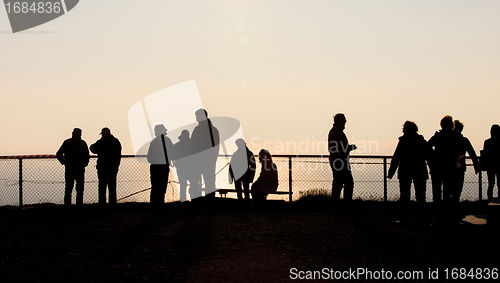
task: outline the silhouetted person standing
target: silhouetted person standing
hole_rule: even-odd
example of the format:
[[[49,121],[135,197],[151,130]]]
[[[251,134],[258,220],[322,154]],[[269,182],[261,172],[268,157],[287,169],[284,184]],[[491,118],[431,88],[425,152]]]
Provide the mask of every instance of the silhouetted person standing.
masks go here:
[[[251,190],[253,199],[262,200],[266,200],[268,193],[272,193],[277,191],[278,185],[278,172],[276,164],[272,161],[272,157],[269,151],[261,149],[259,153],[259,161],[261,164],[261,171],[259,176],[257,180],[253,184]]]
[[[191,199],[199,197],[199,192],[198,181],[195,177],[194,179],[192,170],[193,162],[191,143],[188,130],[183,130],[178,138],[179,142],[175,143],[173,146],[172,154],[171,154],[174,166],[176,169],[180,187],[180,202],[186,201],[187,184],[189,180],[190,186],[189,192]]]
[[[208,117],[208,112],[204,109],[200,109],[195,112],[196,120],[199,123],[193,130],[191,138],[191,142],[193,150],[196,154],[194,156],[195,162],[193,167],[195,176],[201,184],[201,177],[205,185],[205,196],[209,198],[214,198],[216,189],[215,181],[216,181],[215,171],[219,152],[220,142],[219,132],[217,128],[213,126],[212,122]]]
[[[455,184],[454,189],[451,193],[451,201],[457,205],[460,201],[461,194],[463,189],[465,172],[466,172],[466,163],[465,154],[468,153],[472,160],[474,168],[476,175],[479,171],[479,165],[477,156],[473,147],[469,139],[463,136],[462,133],[464,126],[462,122],[458,120],[454,120],[454,131],[457,136],[457,152],[458,156],[457,165],[457,169],[455,177]]]
[[[329,163],[333,173],[332,190],[332,199],[337,202],[340,198],[340,193],[344,187],[344,200],[348,201],[352,200],[354,182],[353,179],[351,169],[349,162],[349,152],[358,148],[354,145],[349,145],[347,138],[344,132],[346,121],[345,114],[339,113],[334,116],[334,123],[332,128],[329,133],[328,137]]]
[[[170,160],[168,153],[171,149],[173,145],[170,139],[166,136],[167,130],[163,124],[154,126],[155,137],[151,142],[148,150],[147,159],[150,164],[151,191],[150,194],[150,203],[156,206],[163,204],[168,183],[169,168]]]
[[[445,202],[450,201],[451,195],[456,186],[455,177],[457,170],[457,165],[458,151],[457,147],[458,141],[458,135],[453,131],[454,125],[453,118],[448,115],[442,118],[440,124],[442,129],[438,131],[429,139],[428,144],[432,147],[434,147],[435,153],[430,167],[432,180],[433,202],[438,206],[441,202],[441,196]]]
[[[117,200],[117,193],[116,189],[117,185],[117,175],[121,159],[122,146],[118,139],[112,135],[109,128],[103,128],[100,133],[103,137],[90,146],[90,151],[93,153],[98,155],[97,163],[98,183],[98,204],[106,204],[106,187],[109,191],[109,204],[116,204]]]
[[[229,182],[230,184],[234,181],[238,199],[241,200],[242,198],[242,188],[243,186],[245,199],[248,200],[250,199],[249,192],[249,184],[253,182],[255,174],[256,165],[254,155],[253,157],[253,152],[248,149],[244,140],[240,138],[235,141],[238,148],[234,153],[231,159],[229,170]]]
[[[500,197],[499,183],[500,169],[500,126],[497,124],[492,125],[490,132],[491,137],[484,142],[483,150],[481,152],[481,156],[482,160],[485,164],[481,165],[486,169],[488,178],[488,185],[487,196],[490,201],[493,199],[493,192],[495,184],[495,177],[497,180],[497,197]]]
[[[401,211],[404,217],[408,217],[408,205],[410,201],[411,191],[411,184],[413,180],[415,191],[415,196],[420,209],[425,204],[426,194],[426,182],[428,178],[428,173],[426,161],[429,160],[432,154],[432,150],[423,136],[418,134],[418,127],[413,121],[406,121],[403,126],[403,136],[399,137],[399,141],[391,161],[388,176],[390,180],[393,176],[399,166],[398,176],[400,187],[400,197]]]
[[[60,163],[65,166],[65,187],[64,204],[67,206],[71,205],[72,197],[72,192],[75,181],[76,181],[76,205],[83,205],[84,181],[85,167],[88,165],[90,156],[86,142],[81,139],[82,131],[78,128],[73,128],[72,137],[64,141],[56,154],[56,156]]]

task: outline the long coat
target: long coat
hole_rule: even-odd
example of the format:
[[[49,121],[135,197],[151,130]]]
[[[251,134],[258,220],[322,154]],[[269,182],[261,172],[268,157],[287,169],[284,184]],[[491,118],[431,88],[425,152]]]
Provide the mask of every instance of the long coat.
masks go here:
[[[399,166],[398,175],[398,179],[428,179],[428,172],[426,162],[432,157],[432,150],[423,136],[416,133],[410,134],[405,134],[399,138],[399,142],[394,153],[388,173],[388,177],[391,178],[395,173]]]
[[[246,146],[245,149],[239,149],[234,153],[230,163],[229,172],[229,178],[239,180],[246,183],[252,183],[254,179],[255,175],[256,166],[256,162],[252,152]]]

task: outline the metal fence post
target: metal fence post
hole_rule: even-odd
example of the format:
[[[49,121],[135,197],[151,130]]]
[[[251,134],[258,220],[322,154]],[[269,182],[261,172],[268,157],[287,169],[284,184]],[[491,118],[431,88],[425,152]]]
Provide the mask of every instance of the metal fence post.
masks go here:
[[[290,191],[289,198],[289,202],[292,202],[292,158],[293,157],[289,156],[289,193]]]
[[[387,158],[385,157],[383,157],[383,168],[384,172],[383,175],[384,193],[384,202],[387,202]]]
[[[23,178],[22,171],[23,167],[22,163],[23,159],[21,158],[19,158],[19,207],[22,207],[23,205]]]

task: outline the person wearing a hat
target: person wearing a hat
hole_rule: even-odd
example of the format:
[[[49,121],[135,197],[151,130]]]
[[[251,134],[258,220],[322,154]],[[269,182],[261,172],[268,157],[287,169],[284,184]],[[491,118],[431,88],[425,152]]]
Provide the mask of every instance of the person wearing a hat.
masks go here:
[[[102,205],[106,203],[106,187],[109,191],[109,204],[116,204],[117,200],[117,195],[116,191],[117,183],[117,175],[121,159],[122,146],[118,139],[112,135],[109,128],[103,128],[101,131],[101,139],[100,139],[90,146],[90,151],[93,153],[98,155],[97,163],[98,183],[98,203]]]
[[[64,203],[67,207],[71,205],[72,193],[75,181],[76,181],[76,205],[83,205],[84,179],[85,167],[88,165],[90,156],[88,147],[86,142],[81,139],[82,130],[78,128],[73,128],[72,137],[65,140],[57,152],[56,156],[60,163],[65,166],[65,188]]]
[[[147,160],[150,164],[151,191],[150,192],[150,203],[156,206],[163,204],[167,186],[168,184],[169,167],[171,158],[169,156],[173,145],[170,139],[166,136],[167,130],[163,124],[155,125],[154,131],[156,136],[150,143],[147,155]]]

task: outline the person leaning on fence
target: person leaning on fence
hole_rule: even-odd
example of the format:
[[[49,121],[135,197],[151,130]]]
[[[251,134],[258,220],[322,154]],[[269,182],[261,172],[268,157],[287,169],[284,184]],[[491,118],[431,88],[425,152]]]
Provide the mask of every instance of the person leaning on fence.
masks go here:
[[[346,121],[345,114],[339,113],[334,116],[334,122],[333,126],[329,132],[328,139],[329,161],[333,176],[332,187],[332,199],[337,202],[340,198],[340,193],[344,187],[344,200],[348,201],[352,200],[354,182],[349,161],[349,152],[358,148],[354,145],[349,145],[348,140],[344,132]]]
[[[261,171],[259,176],[257,180],[253,184],[251,190],[252,198],[258,200],[266,200],[268,193],[272,193],[277,191],[278,183],[278,172],[276,164],[272,161],[272,157],[270,153],[266,149],[261,149],[259,153],[259,161],[261,164]]]
[[[163,204],[168,183],[168,180],[170,160],[168,153],[171,149],[173,145],[170,139],[166,136],[167,130],[163,124],[155,125],[154,131],[156,136],[150,143],[147,155],[147,160],[150,164],[151,191],[150,194],[150,203],[155,206]]]
[[[420,210],[425,203],[426,197],[426,184],[428,177],[429,179],[426,161],[430,160],[432,154],[432,150],[423,136],[418,134],[418,127],[413,121],[406,121],[403,126],[403,135],[399,137],[399,141],[392,158],[387,177],[390,179],[394,176],[397,169],[400,188],[400,200],[402,217],[405,218],[408,216],[408,205],[410,201],[411,191],[411,184],[413,180],[415,191],[415,196]]]
[[[109,191],[109,198],[108,200],[110,204],[116,204],[117,200],[117,175],[121,159],[122,146],[118,139],[112,135],[109,128],[103,128],[100,134],[102,135],[100,139],[90,146],[90,151],[93,153],[98,155],[97,161],[98,187],[98,204],[106,204],[106,187]]]
[[[493,198],[493,192],[495,184],[495,177],[497,180],[497,197],[500,197],[500,191],[499,187],[500,175],[500,126],[497,124],[493,124],[490,131],[491,137],[484,141],[483,149],[481,152],[481,159],[480,163],[483,171],[487,172],[488,181],[488,185],[487,196],[490,202]]]
[[[242,196],[242,186],[244,190],[245,201],[250,199],[249,192],[249,184],[253,182],[255,174],[256,165],[254,155],[253,157],[253,152],[248,149],[244,140],[240,138],[235,141],[238,148],[234,153],[231,159],[228,175],[229,179],[229,184],[231,184],[234,179],[235,188],[237,192],[237,196],[240,201],[243,197]]]
[[[451,201],[455,204],[459,204],[461,195],[463,189],[465,173],[467,168],[466,167],[466,163],[465,154],[468,153],[473,163],[473,165],[476,175],[480,171],[478,159],[474,149],[469,139],[462,135],[462,131],[465,125],[459,120],[454,120],[454,131],[457,136],[457,146],[458,155],[457,166],[457,170],[455,176],[455,184],[454,189],[451,193]]]
[[[72,137],[64,141],[56,154],[56,156],[60,163],[65,166],[65,185],[64,204],[67,206],[71,205],[72,197],[72,192],[75,181],[76,181],[76,204],[79,206],[83,205],[84,182],[85,168],[88,165],[90,156],[86,141],[81,140],[82,130],[78,128],[73,128]]]

